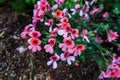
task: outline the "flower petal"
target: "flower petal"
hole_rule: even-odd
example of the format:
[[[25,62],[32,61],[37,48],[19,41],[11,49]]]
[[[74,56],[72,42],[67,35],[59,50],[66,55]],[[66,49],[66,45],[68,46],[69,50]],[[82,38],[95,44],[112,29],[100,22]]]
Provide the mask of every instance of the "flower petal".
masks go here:
[[[48,66],[52,64],[53,60],[51,60],[47,62],[47,64]]]
[[[75,57],[73,56],[69,56],[69,60],[74,61],[75,61]]]
[[[57,68],[57,64],[55,60],[53,63],[53,69],[56,69]]]
[[[67,62],[70,66],[71,64],[71,62],[69,58],[67,58]]]

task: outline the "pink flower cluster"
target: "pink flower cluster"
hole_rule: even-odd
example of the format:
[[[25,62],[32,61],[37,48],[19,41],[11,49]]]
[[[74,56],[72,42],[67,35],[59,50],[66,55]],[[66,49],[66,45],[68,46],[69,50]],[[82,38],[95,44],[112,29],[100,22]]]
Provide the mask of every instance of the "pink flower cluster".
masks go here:
[[[119,36],[117,32],[109,31],[108,34],[108,41],[111,42],[117,38]]]
[[[115,54],[113,58],[112,64],[109,65],[106,72],[102,72],[99,77],[99,79],[108,78],[120,78],[120,57]]]
[[[44,47],[44,48],[46,52],[51,54],[55,53],[55,56],[54,54],[51,58],[50,56],[50,62],[49,60],[47,66],[48,64],[48,66],[53,63],[53,67],[54,69],[57,68],[57,61],[61,60],[63,61],[67,61],[67,62],[70,66],[74,60],[75,62],[75,57],[80,56],[82,51],[86,50],[85,49],[85,46],[82,44],[75,44],[74,39],[80,37],[79,32],[79,30],[77,29],[71,28],[71,26],[69,22],[69,19],[66,17],[64,17],[66,16],[61,14],[64,13],[62,10],[58,10],[60,11],[59,15],[57,12],[55,16],[58,20],[59,18],[60,23],[56,24],[58,26],[56,27],[52,30],[51,28],[50,33],[48,41],[49,44],[46,44]],[[54,47],[56,43],[56,36],[57,34],[63,37],[63,43],[59,43],[59,47],[63,52],[64,53],[60,53],[60,57],[59,55],[56,55],[58,54],[54,52]],[[82,36],[86,36],[88,31],[85,29],[84,29],[81,34]]]
[[[46,12],[50,10],[50,5],[47,0],[41,0],[37,2],[38,3],[34,5],[33,16],[33,22],[35,23],[40,20],[42,22],[44,20],[44,16],[46,13]]]
[[[57,67],[57,63],[59,60],[66,61],[67,61],[68,65],[71,65],[74,60],[75,62],[75,59],[76,57],[81,55],[82,51],[84,51],[86,47],[84,46],[86,45],[79,43],[80,44],[76,44],[75,39],[81,37],[83,41],[87,41],[89,43],[90,41],[88,37],[88,30],[86,29],[84,29],[80,32],[77,28],[73,28],[70,23],[70,18],[72,18],[72,15],[76,13],[77,12],[79,12],[79,17],[84,20],[88,20],[90,15],[94,15],[96,13],[101,11],[101,9],[99,8],[94,8],[94,9],[90,11],[90,5],[91,7],[93,3],[94,5],[95,0],[90,1],[92,2],[85,1],[85,5],[83,6],[78,5],[80,4],[76,4],[74,9],[71,9],[72,13],[69,13],[69,11],[71,11],[66,8],[63,9],[63,10],[60,8],[63,3],[64,5],[65,0],[54,0],[55,2],[55,4],[51,6],[48,2],[47,0],[39,0],[34,6],[32,21],[32,24],[27,25],[24,29],[25,30],[21,33],[21,37],[24,39],[28,39],[27,41],[29,45],[28,48],[29,49],[33,52],[41,51],[41,47],[40,46],[42,42],[39,38],[41,35],[40,31],[37,31],[36,28],[37,23],[39,22],[49,28],[49,31],[48,29],[49,34],[48,43],[44,45],[44,48],[46,53],[50,53],[52,55],[47,63],[48,66],[52,64],[53,64],[53,68],[56,69]],[[118,36],[116,35],[110,34],[111,41],[115,39]],[[57,36],[61,36],[63,40],[63,42],[57,42]],[[55,48],[57,48],[61,49],[62,52],[60,53],[55,51]],[[106,13],[102,16],[105,18],[109,17],[108,16],[108,13]],[[73,2],[77,2],[79,0],[73,0]],[[46,18],[45,19],[45,15],[50,16]],[[52,16],[54,18],[48,18]],[[112,35],[112,39],[111,37]],[[58,23],[55,23],[56,22]]]
[[[118,38],[119,36],[120,35],[116,32],[111,31],[113,30],[109,30],[107,33],[108,36],[106,41],[111,42]],[[103,40],[102,39],[102,38],[98,36],[96,38],[96,42],[99,43],[101,43],[105,41]]]
[[[38,3],[34,5],[33,16],[32,24],[27,25],[24,29],[25,30],[21,33],[21,37],[24,39],[27,39],[27,33],[29,37],[30,37],[27,42],[28,42],[29,46],[28,45],[28,49],[31,49],[33,53],[34,52],[39,51],[41,50],[40,43],[41,45],[41,40],[39,38],[41,35],[40,31],[36,31],[36,23],[40,21],[41,22],[45,19],[43,18],[46,12],[49,10],[50,6],[48,2],[46,1],[48,0],[41,0],[37,2]]]
[[[95,0],[90,1],[92,2],[85,1],[85,2],[84,6],[81,6],[78,4],[75,5],[75,8],[71,9],[73,15],[77,12],[79,12],[79,15],[82,20],[89,20],[90,16],[90,15],[94,15],[96,13],[101,12],[101,9],[99,8],[95,8],[91,10],[90,11],[90,6],[92,6],[95,2]],[[103,17],[106,17],[106,13],[105,16]]]

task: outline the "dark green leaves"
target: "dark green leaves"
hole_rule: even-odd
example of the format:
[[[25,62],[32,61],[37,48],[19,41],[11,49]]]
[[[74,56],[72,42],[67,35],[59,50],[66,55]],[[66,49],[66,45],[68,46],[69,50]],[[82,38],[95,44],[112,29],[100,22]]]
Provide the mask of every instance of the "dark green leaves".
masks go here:
[[[0,0],[0,4],[4,3],[6,1],[4,0]]]
[[[26,3],[32,5],[30,4],[35,4],[37,0],[25,0]]]

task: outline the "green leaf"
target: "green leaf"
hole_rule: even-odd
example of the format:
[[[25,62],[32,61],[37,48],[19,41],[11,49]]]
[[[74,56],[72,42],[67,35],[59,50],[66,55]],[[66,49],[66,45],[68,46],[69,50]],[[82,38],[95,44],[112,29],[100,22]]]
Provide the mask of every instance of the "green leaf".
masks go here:
[[[32,3],[35,4],[36,2],[36,0],[32,0]]]
[[[30,4],[31,0],[26,0],[24,1],[28,4]]]
[[[110,5],[115,9],[115,13],[117,11],[119,14],[120,12],[120,3],[118,3]]]
[[[0,0],[0,3],[4,3],[6,1],[4,0]]]
[[[17,0],[19,1],[15,1],[11,3],[12,9],[18,11],[22,12],[26,10],[26,5],[24,1],[22,0]]]

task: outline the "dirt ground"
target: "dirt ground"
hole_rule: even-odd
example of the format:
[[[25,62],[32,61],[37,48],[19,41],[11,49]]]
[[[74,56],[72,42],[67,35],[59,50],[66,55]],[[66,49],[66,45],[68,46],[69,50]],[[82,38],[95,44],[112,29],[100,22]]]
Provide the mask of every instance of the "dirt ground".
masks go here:
[[[79,63],[79,66],[75,66],[74,64],[70,66],[67,65],[63,62],[58,62],[58,68],[55,70],[51,68],[53,67],[48,67],[46,64],[48,60],[49,55],[44,53],[44,51],[43,51],[36,53],[32,53],[31,51],[27,50],[27,45],[26,41],[22,40],[20,36],[20,34],[24,28],[24,26],[25,26],[31,22],[31,18],[29,15],[23,14],[18,13],[13,11],[7,7],[3,8],[0,8],[0,80],[96,80],[98,79],[98,75],[96,75],[96,71],[97,72],[99,73],[99,69],[97,64],[92,60],[89,60],[89,59],[83,63]],[[18,49],[19,48],[20,48],[20,47],[24,48],[24,50],[21,54]]]

